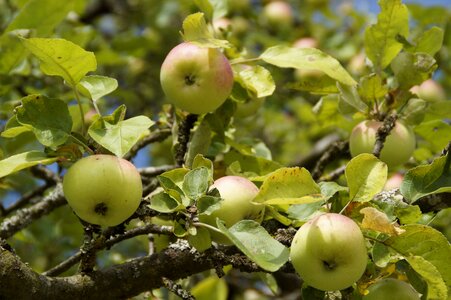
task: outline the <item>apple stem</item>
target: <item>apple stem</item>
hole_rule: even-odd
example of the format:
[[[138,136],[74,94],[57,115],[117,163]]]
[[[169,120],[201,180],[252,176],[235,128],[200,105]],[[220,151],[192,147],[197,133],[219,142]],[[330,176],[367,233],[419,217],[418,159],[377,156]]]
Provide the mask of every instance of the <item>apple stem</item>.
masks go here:
[[[78,105],[80,113],[81,121],[81,132],[84,137],[85,135],[85,126],[84,113],[83,108],[81,102],[80,96],[76,87],[73,88],[73,89]]]
[[[216,232],[220,233],[224,235],[226,235],[223,232],[218,229],[217,228],[205,223],[199,222],[194,222],[193,225],[197,227],[204,227]]]

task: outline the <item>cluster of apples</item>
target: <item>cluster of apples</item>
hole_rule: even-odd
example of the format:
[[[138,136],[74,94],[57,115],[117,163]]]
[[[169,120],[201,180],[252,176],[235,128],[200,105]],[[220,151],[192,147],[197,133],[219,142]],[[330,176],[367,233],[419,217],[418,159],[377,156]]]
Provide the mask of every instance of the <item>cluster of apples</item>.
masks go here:
[[[332,213],[325,213],[314,218],[303,225],[297,232],[291,244],[290,259],[295,269],[305,283],[320,290],[329,291],[345,289],[360,279],[366,269],[368,258],[365,239],[358,225],[351,219],[343,215]],[[127,160],[110,155],[97,154],[80,159],[69,169],[63,180],[63,190],[68,203],[80,218],[90,223],[105,226],[115,226],[127,220],[136,210],[140,204],[143,190],[140,175],[134,165]],[[217,49],[200,47],[194,44],[186,42],[177,46],[169,53],[162,66],[161,73],[161,82],[163,90],[169,99],[178,107],[191,113],[198,114],[207,113],[215,110],[230,96],[233,83],[233,73],[227,58]],[[218,190],[222,199],[220,207],[210,215],[200,215],[200,221],[216,227],[216,218],[222,219],[227,228],[244,219],[251,219],[261,222],[264,214],[264,206],[252,202],[259,191],[258,187],[248,179],[236,176],[225,176],[215,181],[212,187]],[[398,122],[392,133],[387,139],[381,158],[390,164],[396,164],[409,158],[415,146],[411,130]],[[371,287],[364,299],[383,299],[394,291],[399,294],[396,299],[420,299],[415,290],[405,282],[393,278],[379,281]],[[365,121],[356,127],[351,136],[351,151],[354,156],[359,152],[371,152],[375,139],[375,133],[381,122]],[[223,244],[230,244],[228,237],[211,230],[212,241]],[[399,151],[399,142],[403,145],[404,151]]]

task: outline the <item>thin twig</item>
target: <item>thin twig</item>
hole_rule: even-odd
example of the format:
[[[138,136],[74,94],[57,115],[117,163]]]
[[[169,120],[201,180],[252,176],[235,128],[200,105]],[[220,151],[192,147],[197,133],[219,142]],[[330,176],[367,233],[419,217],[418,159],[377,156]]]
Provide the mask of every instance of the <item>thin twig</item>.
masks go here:
[[[395,126],[396,125],[397,115],[393,114],[388,116],[384,119],[383,125],[378,128],[376,135],[376,141],[373,150],[373,154],[377,157],[379,157],[384,145],[385,141],[387,137]]]
[[[4,210],[0,209],[0,216],[4,217],[21,208],[29,204],[32,199],[38,196],[42,196],[42,195],[47,189],[53,185],[53,184],[49,183],[45,183],[45,184],[27,193],[8,207],[3,209]]]
[[[107,240],[103,239],[102,242],[97,242],[92,244],[96,247],[94,250],[97,251],[110,248],[114,245],[120,242],[140,235],[144,235],[152,233],[157,234],[165,234],[167,235],[172,234],[173,230],[172,226],[161,226],[153,224],[149,224],[144,226],[131,229],[120,235],[111,238]],[[66,271],[79,262],[83,255],[83,253],[80,249],[79,251],[67,259],[56,266],[50,269],[43,273],[43,275],[48,276],[56,276]]]
[[[169,279],[165,277],[163,277],[162,280],[163,283],[166,288],[177,296],[184,300],[195,300],[194,296],[186,290],[180,285]]]
[[[64,197],[62,189],[62,184],[58,183],[52,192],[41,201],[29,207],[18,210],[16,214],[4,220],[0,225],[0,238],[6,239],[10,237],[19,231],[26,227],[32,222],[37,219],[51,212],[57,208],[67,203]]]
[[[183,166],[188,148],[188,145],[190,137],[191,130],[194,126],[194,125],[198,118],[198,115],[192,114],[188,114],[185,119],[181,121],[178,130],[178,143],[175,150],[175,161],[178,166]]]
[[[341,156],[349,151],[349,142],[347,141],[337,141],[332,144],[323,154],[317,162],[312,172],[312,177],[316,180],[320,178],[324,171],[324,170],[328,164]]]
[[[124,159],[130,160],[132,158],[136,155],[139,150],[150,144],[163,141],[171,135],[171,130],[169,129],[162,129],[155,132],[144,138],[134,145],[130,150],[124,157]]]
[[[165,172],[176,168],[178,166],[172,165],[164,165],[162,166],[150,167],[142,168],[138,169],[138,172],[143,176],[149,177],[153,177],[161,174]]]

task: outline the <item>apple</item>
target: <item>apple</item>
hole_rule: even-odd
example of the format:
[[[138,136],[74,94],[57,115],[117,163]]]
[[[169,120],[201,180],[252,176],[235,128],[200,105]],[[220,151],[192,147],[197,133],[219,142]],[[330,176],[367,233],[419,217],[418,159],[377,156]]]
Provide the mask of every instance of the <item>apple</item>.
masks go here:
[[[279,28],[289,28],[293,23],[294,17],[292,8],[287,2],[283,1],[275,1],[269,3],[264,6],[263,10],[263,14],[269,26],[273,26]]]
[[[446,94],[442,86],[432,79],[429,79],[425,81],[420,85],[419,85],[412,87],[410,91],[415,94],[416,94],[422,99],[426,101],[433,102],[441,101],[446,99]]]
[[[249,180],[243,177],[235,176],[225,176],[216,180],[210,189],[216,188],[223,200],[220,203],[220,207],[209,215],[203,214],[199,215],[199,220],[202,222],[216,227],[216,217],[223,221],[224,221],[227,228],[244,219],[250,219],[258,221],[258,222],[262,220],[264,209],[264,205],[255,204],[251,202],[259,192],[259,190],[257,186]],[[212,240],[218,243],[227,244],[231,244],[230,240],[222,234],[212,231],[210,231]]]
[[[344,289],[355,283],[363,274],[366,268],[368,259],[366,246],[364,237],[358,225],[351,219],[343,215],[332,213],[327,213],[318,216],[307,222],[297,231],[291,245],[290,252],[290,258],[294,268],[306,284],[320,290],[327,291],[332,291]]]
[[[365,60],[366,57],[364,53],[362,51],[351,58],[347,66],[351,73],[355,75],[360,75],[364,73],[366,69],[366,65]]]
[[[214,29],[219,32],[223,32],[229,30],[232,26],[232,22],[230,19],[223,17],[219,18],[218,18],[212,21],[212,24]]]
[[[319,44],[318,45],[318,41],[314,38],[310,37],[305,37],[303,38],[298,39],[293,43],[293,47],[296,48],[317,48]]]
[[[391,278],[387,278],[379,281],[372,285],[368,289],[369,293],[363,297],[363,300],[378,300],[385,299],[408,300],[420,300],[419,293],[409,284],[403,281],[397,279]]]
[[[195,114],[202,114],[214,111],[223,104],[231,93],[233,84],[233,73],[229,62],[219,49],[201,47],[192,43],[184,42],[173,48],[166,57],[162,65],[160,75],[160,79],[163,91],[172,103],[179,108],[188,112]]]
[[[396,121],[395,126],[387,137],[380,155],[380,159],[388,165],[388,167],[394,167],[403,164],[409,160],[415,150],[416,142],[415,135],[412,129],[404,124],[400,121]],[[372,153],[376,140],[376,135],[378,128],[384,123],[377,121],[371,120],[367,120],[360,123],[353,128],[350,138],[350,151],[352,156],[354,157],[362,153]]]
[[[399,189],[403,181],[404,175],[400,173],[394,173],[386,182],[384,188],[384,190],[388,191],[391,190],[395,189]]]
[[[63,180],[63,191],[68,203],[76,214],[85,221],[94,224],[105,226],[114,226],[120,224],[131,216],[136,210],[141,202],[142,190],[142,184],[140,175],[134,165],[127,160],[110,155],[104,155],[100,154],[86,157],[79,160],[70,167]]]

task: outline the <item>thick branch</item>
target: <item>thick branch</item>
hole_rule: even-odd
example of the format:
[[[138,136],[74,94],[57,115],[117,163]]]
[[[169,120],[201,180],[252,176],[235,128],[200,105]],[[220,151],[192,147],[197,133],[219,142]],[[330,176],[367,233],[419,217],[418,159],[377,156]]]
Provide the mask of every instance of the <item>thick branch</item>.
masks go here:
[[[66,202],[63,193],[62,188],[62,184],[59,183],[51,193],[39,202],[29,207],[18,210],[16,214],[4,220],[0,225],[0,238],[6,239],[10,237],[16,233],[29,225],[32,221],[37,219],[51,212],[55,209],[65,204]]]
[[[176,280],[214,268],[215,264],[225,265],[230,264],[236,268],[249,272],[262,271],[243,254],[227,255],[218,249],[212,249],[202,254],[195,251],[186,245],[177,244],[157,254],[134,259],[125,263],[101,270],[96,270],[88,275],[76,275],[68,277],[53,278],[37,274],[33,271],[16,256],[0,246],[0,299],[80,299],[86,300],[91,299],[123,299],[163,286],[163,279]]]

